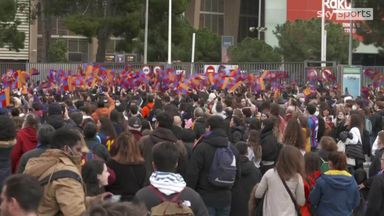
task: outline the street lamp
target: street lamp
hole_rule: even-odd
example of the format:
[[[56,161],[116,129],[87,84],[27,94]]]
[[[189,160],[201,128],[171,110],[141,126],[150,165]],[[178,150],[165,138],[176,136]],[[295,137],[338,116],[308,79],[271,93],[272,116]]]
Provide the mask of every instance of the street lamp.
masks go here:
[[[145,27],[144,44],[144,65],[148,64],[147,63],[147,57],[148,53],[147,55],[148,45],[148,24],[149,8],[149,0],[146,0],[145,15]]]
[[[169,0],[169,9],[168,26],[168,65],[171,65],[172,61],[171,63],[171,51],[172,35],[172,0]]]

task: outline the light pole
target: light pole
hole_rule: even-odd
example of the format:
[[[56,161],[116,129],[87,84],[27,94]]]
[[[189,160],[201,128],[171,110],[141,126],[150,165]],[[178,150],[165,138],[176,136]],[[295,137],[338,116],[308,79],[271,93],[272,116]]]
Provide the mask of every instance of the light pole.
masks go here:
[[[261,26],[261,10],[262,12],[261,8],[262,4],[262,0],[259,0],[259,4],[258,17],[258,28],[262,27]],[[261,32],[262,31],[258,30],[258,40],[262,39],[261,38]]]
[[[171,57],[171,52],[172,36],[172,0],[169,0],[169,10],[168,27],[168,65],[171,65],[172,62]]]
[[[145,17],[145,27],[144,44],[144,65],[148,64],[147,63],[147,57],[148,53],[147,55],[148,45],[148,25],[149,9],[149,0],[146,0]]]
[[[322,65],[322,67],[326,66],[326,62],[325,64],[326,58],[326,43],[325,22],[325,7],[324,0],[322,0],[322,8],[321,25],[321,61],[325,63],[320,64]]]
[[[350,5],[351,3],[350,16],[350,27],[349,38],[349,42],[348,59],[348,65],[351,66],[352,64],[352,41],[353,25],[352,15],[353,4],[353,0],[351,0]]]

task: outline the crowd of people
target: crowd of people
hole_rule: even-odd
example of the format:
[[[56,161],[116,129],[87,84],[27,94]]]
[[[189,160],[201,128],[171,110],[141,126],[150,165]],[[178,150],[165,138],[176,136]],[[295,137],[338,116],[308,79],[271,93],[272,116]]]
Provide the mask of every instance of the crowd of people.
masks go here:
[[[304,94],[306,87],[288,86],[279,95],[267,88],[254,94],[244,85],[232,92],[213,89],[192,89],[181,95],[171,91],[153,93],[144,86],[133,92],[120,87],[97,87],[85,91],[63,92],[37,88],[27,94],[13,91],[10,107],[0,109],[0,160],[1,216],[22,215],[127,215],[142,216],[146,215],[251,216],[258,215],[285,216],[298,215],[311,216],[381,215],[384,209],[384,124],[384,93],[375,90],[370,94],[355,98],[349,95],[342,95],[334,89],[322,86],[310,94]]]

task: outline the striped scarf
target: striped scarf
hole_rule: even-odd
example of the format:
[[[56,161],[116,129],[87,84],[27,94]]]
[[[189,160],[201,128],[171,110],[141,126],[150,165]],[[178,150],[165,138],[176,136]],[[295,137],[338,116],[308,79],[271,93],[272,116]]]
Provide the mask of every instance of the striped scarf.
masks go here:
[[[186,184],[183,178],[180,174],[167,172],[164,172],[154,171],[150,177],[150,181],[151,185],[158,189],[160,192],[168,196],[172,194],[181,192],[186,186]]]

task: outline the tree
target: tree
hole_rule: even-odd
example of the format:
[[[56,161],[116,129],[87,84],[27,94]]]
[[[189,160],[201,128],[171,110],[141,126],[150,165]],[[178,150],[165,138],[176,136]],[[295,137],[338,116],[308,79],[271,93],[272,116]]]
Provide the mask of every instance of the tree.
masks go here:
[[[24,33],[17,30],[17,28],[20,23],[20,21],[15,19],[17,8],[17,6],[14,0],[1,0],[0,3],[0,47],[2,47],[7,46],[10,50],[14,50],[18,51],[24,47],[25,34]]]
[[[367,0],[362,2],[360,1],[356,3],[357,7],[369,8],[373,8],[373,20],[361,22],[357,23],[358,27],[357,28],[357,33],[363,37],[363,43],[368,44],[372,44],[377,47],[378,47],[381,54],[384,55],[384,2],[380,0]]]
[[[321,54],[321,19],[312,19],[310,20],[297,20],[294,22],[288,22],[282,25],[278,25],[274,33],[279,41],[279,46],[277,50],[284,58],[285,61],[320,60]],[[348,56],[348,46],[349,36],[344,31],[342,25],[331,22],[326,24],[327,36],[327,59],[339,62],[340,63],[346,63]],[[353,43],[353,48],[358,47],[358,41],[354,40]]]
[[[244,39],[241,42],[236,45],[229,48],[229,54],[231,62],[279,62],[282,60],[281,59],[278,53],[270,46],[263,41],[256,38],[250,38],[248,37]]]
[[[130,46],[132,43],[132,39],[137,36],[139,31],[143,4],[141,0],[132,0],[128,1],[124,0],[88,0],[90,1],[76,0],[76,10],[65,18],[65,23],[69,30],[77,34],[85,36],[90,40],[95,36],[98,40],[98,48],[96,56],[96,62],[103,62],[105,59],[106,47],[109,40],[110,36],[121,36],[125,37],[125,46]]]
[[[194,30],[183,14],[185,12],[188,1],[186,0],[173,0],[172,5],[172,61],[190,61],[191,55],[192,33],[196,32],[196,48],[195,61],[220,61],[220,37],[207,30]],[[151,0],[149,8],[149,20],[148,43],[148,61],[162,62],[167,60],[168,52],[168,0]],[[144,30],[139,32],[138,40],[134,45],[136,51],[143,53]]]
[[[66,54],[68,50],[65,42],[61,40],[59,40],[52,44],[48,51],[49,56],[48,61],[49,59],[49,62],[61,63],[62,62],[67,62]]]

